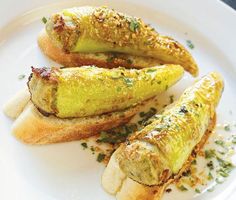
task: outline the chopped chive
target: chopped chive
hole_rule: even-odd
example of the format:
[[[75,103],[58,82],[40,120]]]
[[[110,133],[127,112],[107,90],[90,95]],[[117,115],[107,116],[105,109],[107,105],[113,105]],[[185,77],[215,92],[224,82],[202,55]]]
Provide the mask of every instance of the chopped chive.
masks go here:
[[[22,74],[18,76],[19,81],[20,80],[24,79],[26,75]]]
[[[197,193],[201,193],[200,189],[196,188],[195,191]]]
[[[48,18],[44,17],[43,16],[42,21],[45,25],[47,23],[47,19]]]
[[[133,79],[132,78],[128,78],[124,77],[123,79],[124,79],[125,84],[129,87],[133,86]]]
[[[174,101],[174,95],[170,95],[169,97],[170,99],[170,103],[173,103]]]
[[[182,185],[178,187],[179,190],[184,191],[188,191],[188,189],[184,186]]]
[[[205,158],[208,159],[215,157],[215,150],[213,149],[208,149],[210,150],[205,150]]]
[[[138,30],[140,26],[139,22],[135,19],[131,19],[130,24],[130,26],[129,27],[132,32],[136,32],[136,30]]]
[[[102,162],[104,160],[105,156],[105,154],[99,153],[97,157],[97,161],[100,162]]]
[[[220,146],[224,147],[225,144],[224,141],[220,140],[216,140],[215,143],[216,144]]]
[[[207,163],[207,167],[211,170],[215,169],[214,168],[213,161],[211,161]]]
[[[157,71],[157,69],[153,69],[151,68],[146,71],[148,73],[152,73]]]
[[[167,188],[166,191],[168,193],[169,193],[173,190],[171,188]]]
[[[84,149],[87,148],[88,148],[88,147],[87,143],[84,142],[80,144],[82,145]]]
[[[186,40],[187,45],[190,49],[194,49],[194,45],[191,40]]]
[[[213,178],[213,176],[211,172],[209,172],[208,175],[207,179],[210,180],[214,179]]]
[[[226,131],[230,131],[230,125],[228,124],[227,123],[224,127],[225,132]]]

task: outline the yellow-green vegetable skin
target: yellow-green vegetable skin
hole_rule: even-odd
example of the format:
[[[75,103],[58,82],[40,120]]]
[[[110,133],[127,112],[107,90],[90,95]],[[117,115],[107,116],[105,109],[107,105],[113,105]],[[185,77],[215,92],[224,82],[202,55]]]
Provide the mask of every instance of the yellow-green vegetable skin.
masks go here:
[[[66,9],[51,16],[46,25],[46,30],[49,36],[56,45],[68,52],[92,53],[99,52],[116,52],[139,56],[155,58],[159,63],[170,64],[179,64],[182,66],[194,76],[198,75],[198,68],[190,53],[180,44],[176,41],[169,37],[160,35],[151,27],[138,18],[129,16],[104,7],[78,7],[76,8]]]
[[[102,114],[125,109],[135,105],[155,96],[159,93],[164,91],[178,81],[183,76],[183,68],[178,65],[165,65],[163,66],[153,67],[139,70],[133,69],[130,70],[122,68],[106,69],[94,67],[69,68],[59,69],[47,69],[41,68],[37,69],[33,69],[33,74],[28,84],[31,94],[31,99],[36,106],[42,111],[46,113],[53,114],[61,118],[78,117],[82,117]]]
[[[127,175],[129,177],[136,181],[146,185],[159,185],[165,182],[174,175],[177,174],[189,157],[195,146],[199,143],[215,113],[215,109],[220,99],[223,88],[223,81],[220,75],[216,73],[210,73],[192,86],[187,89],[173,107],[167,110],[161,115],[157,115],[153,122],[140,131],[131,136],[120,152],[119,157],[119,163],[121,168]]]

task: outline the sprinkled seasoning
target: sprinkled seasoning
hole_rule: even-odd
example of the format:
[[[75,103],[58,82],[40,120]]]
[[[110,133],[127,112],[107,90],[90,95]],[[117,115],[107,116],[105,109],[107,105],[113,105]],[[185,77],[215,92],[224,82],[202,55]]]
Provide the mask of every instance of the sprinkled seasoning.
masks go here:
[[[180,111],[178,112],[183,113],[188,113],[188,111],[185,106],[181,106]]]
[[[168,193],[169,193],[173,190],[171,188],[167,188],[166,191]]]
[[[149,118],[150,120],[152,116],[153,117],[157,112],[156,108],[153,107],[152,106],[148,112],[140,112],[139,115],[142,119],[139,121],[138,122],[139,125],[147,125],[147,124],[149,120]]]
[[[151,69],[151,68],[146,71],[148,73],[152,73],[157,71],[157,69]]]
[[[215,143],[216,144],[220,146],[224,147],[225,145],[224,141],[220,140],[216,140]]]
[[[186,40],[186,42],[187,46],[191,49],[194,49],[194,46],[191,40]]]
[[[97,161],[100,162],[102,162],[104,160],[105,156],[105,154],[101,153],[99,153],[97,157]]]
[[[195,191],[197,193],[201,193],[200,189],[196,188]]]
[[[22,74],[18,76],[18,79],[21,80],[25,78],[25,76],[26,75]]]
[[[133,86],[133,80],[134,79],[130,78],[123,77],[123,79],[126,85],[129,87]]]
[[[215,150],[213,149],[208,149],[210,150],[205,150],[205,157],[206,159],[210,159],[214,157],[215,157]]]
[[[213,161],[211,161],[207,163],[207,167],[211,170],[215,169],[214,168],[214,166]]]
[[[174,95],[171,95],[169,96],[170,102],[171,103],[175,102],[174,101]]]
[[[213,176],[211,172],[209,172],[207,178],[209,180],[213,180]]]
[[[230,124],[225,124],[224,127],[225,132],[226,131],[230,131],[231,129],[230,128]]]
[[[188,191],[188,189],[183,185],[181,185],[177,187],[179,190],[184,191]]]
[[[136,124],[127,124],[129,125],[125,125],[115,128],[114,128],[108,131],[102,131],[100,134],[99,138],[97,140],[98,143],[104,143],[115,144],[119,143],[124,142],[129,135],[134,132],[137,131],[138,128]]]
[[[47,21],[46,17],[44,17],[43,16],[42,21],[45,25],[47,22]]]
[[[80,144],[82,145],[84,149],[88,148],[88,147],[87,143],[84,142]]]
[[[130,26],[129,27],[132,32],[136,32],[139,28],[140,26],[139,22],[135,19],[131,19],[130,22]]]

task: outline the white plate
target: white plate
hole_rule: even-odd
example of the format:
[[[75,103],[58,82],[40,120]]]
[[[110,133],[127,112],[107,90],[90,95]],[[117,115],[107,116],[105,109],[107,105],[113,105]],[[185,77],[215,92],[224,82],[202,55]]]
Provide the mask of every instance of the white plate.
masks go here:
[[[56,0],[23,0],[19,1],[9,0],[1,2],[0,13],[0,67],[1,71],[0,76],[1,94],[0,105],[2,105],[21,88],[25,86],[26,80],[18,80],[18,74],[29,74],[31,66],[48,66],[52,64],[42,54],[38,48],[36,42],[37,34],[44,26],[41,21],[42,17],[66,7],[85,5],[107,5],[123,12],[138,16],[155,26],[159,32],[172,36],[185,45],[187,38],[194,42],[195,48],[190,50],[200,66],[200,76],[214,70],[221,72],[225,79],[225,90],[218,109],[218,122],[234,121],[236,112],[235,102],[236,96],[235,92],[236,84],[235,78],[236,74],[236,12],[219,1],[191,0],[176,1],[172,0],[154,0],[144,1],[140,0],[120,1],[95,1],[90,0],[68,1],[60,3]],[[0,200],[20,199],[27,200],[49,199],[84,200],[107,200],[115,198],[106,194],[101,187],[100,180],[104,166],[96,162],[94,156],[88,151],[83,151],[79,142],[42,146],[31,146],[22,144],[11,135],[10,129],[12,122],[0,112],[1,125],[0,154]],[[234,171],[230,178],[213,192],[200,195],[184,194],[175,193],[164,198],[166,199],[211,199],[235,199],[233,192],[236,188],[236,175]],[[177,87],[181,90],[189,84],[190,76],[186,75],[184,79],[170,91],[173,92]],[[230,109],[234,114],[229,114]]]

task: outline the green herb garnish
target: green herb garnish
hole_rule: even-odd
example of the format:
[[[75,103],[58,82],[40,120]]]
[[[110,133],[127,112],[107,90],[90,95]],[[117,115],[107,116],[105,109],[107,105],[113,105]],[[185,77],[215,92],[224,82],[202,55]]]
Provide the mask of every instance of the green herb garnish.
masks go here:
[[[210,159],[214,157],[215,157],[215,150],[213,149],[208,149],[210,150],[205,150],[205,157],[206,159]]]
[[[20,80],[24,79],[26,75],[22,74],[18,76],[19,81]]]
[[[201,193],[200,189],[196,188],[195,191],[197,193]]]
[[[211,172],[209,172],[208,175],[207,179],[210,180],[214,179],[213,178],[213,176]]]
[[[152,106],[148,112],[140,112],[139,115],[142,119],[139,121],[138,120],[138,124],[143,125],[147,123],[150,118],[154,116],[157,112],[156,108],[153,107]]]
[[[225,132],[226,131],[230,131],[230,125],[228,124],[227,123],[224,127]]]
[[[82,145],[84,149],[87,148],[88,148],[88,147],[87,143],[84,142],[80,144]]]
[[[175,102],[174,101],[174,95],[171,95],[169,96],[170,102],[171,103]]]
[[[42,21],[45,25],[47,23],[47,19],[48,18],[44,17],[43,16]]]
[[[192,165],[196,165],[197,163],[196,159],[194,159],[191,163]]]
[[[123,77],[125,84],[129,87],[133,86],[133,80],[134,79],[130,78]]]
[[[211,170],[215,169],[214,168],[213,161],[211,161],[207,163],[207,167]]]
[[[225,177],[225,178],[229,176],[228,172],[224,169],[220,169],[218,172],[220,176]]]
[[[124,142],[129,135],[134,132],[137,131],[138,128],[136,124],[128,124],[130,125],[119,126],[121,127],[114,128],[108,131],[102,131],[100,134],[99,139],[98,137],[97,142],[102,143],[116,144],[119,143]]]
[[[166,191],[168,193],[169,193],[173,190],[171,188],[167,188]]]
[[[220,140],[216,140],[215,143],[216,144],[220,146],[224,147],[225,145],[224,141]]]
[[[105,156],[105,154],[99,153],[97,157],[97,161],[100,162],[102,162],[104,160]]]
[[[236,144],[236,135],[233,135],[232,138],[231,142],[234,144]]]
[[[131,19],[130,24],[130,26],[129,27],[132,32],[136,32],[136,30],[138,30],[140,26],[139,22],[135,19]]]
[[[148,73],[152,73],[157,71],[157,69],[151,69],[151,68],[146,71]]]
[[[186,40],[187,45],[190,49],[194,49],[194,46],[191,40]]]
[[[184,186],[182,185],[178,187],[179,190],[184,191],[188,191],[188,189]]]

